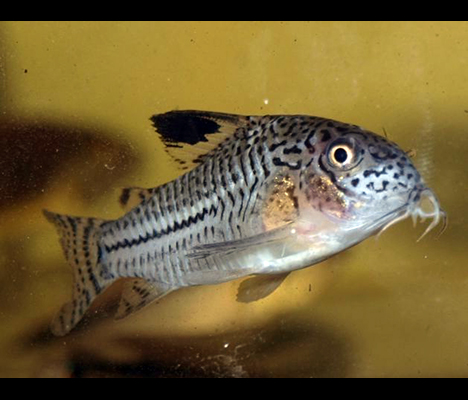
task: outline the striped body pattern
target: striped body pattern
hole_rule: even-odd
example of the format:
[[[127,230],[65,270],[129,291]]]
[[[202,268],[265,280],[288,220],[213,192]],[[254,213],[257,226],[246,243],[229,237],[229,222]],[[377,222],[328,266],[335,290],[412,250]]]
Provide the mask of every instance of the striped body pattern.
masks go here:
[[[125,204],[135,197],[139,203],[119,220],[110,221],[76,218],[46,212],[46,217],[58,227],[67,259],[75,272],[74,300],[63,308],[51,327],[56,335],[65,335],[77,324],[94,298],[118,278],[134,278],[124,289],[117,317],[122,318],[177,289],[188,286],[214,284],[253,275],[240,286],[238,301],[249,302],[263,298],[275,290],[291,271],[318,263],[409,216],[435,219],[428,229],[432,229],[445,214],[432,191],[426,187],[420,175],[407,155],[396,144],[357,126],[322,118],[301,115],[291,116],[245,116],[193,111],[176,111],[154,116],[152,120],[169,153],[186,172],[177,179],[154,189],[131,188],[124,190],[121,200]],[[424,212],[420,204],[423,198],[431,202],[433,210]]]
[[[185,285],[184,278],[187,272],[209,268],[207,260],[191,259],[180,256],[191,251],[195,246],[237,240],[263,233],[262,209],[270,187],[270,182],[277,176],[279,170],[298,171],[302,161],[302,151],[312,154],[311,147],[307,148],[304,140],[294,142],[294,146],[287,146],[288,140],[296,125],[285,122],[285,117],[271,117],[255,118],[251,117],[246,128],[241,130],[220,145],[213,154],[197,167],[174,181],[152,190],[149,198],[120,220],[104,225],[102,241],[109,261],[109,269],[125,276],[131,276],[136,273],[145,276],[162,277],[154,271],[155,265],[159,266],[167,284]],[[313,137],[314,127],[309,118],[297,122],[305,127],[304,132]],[[212,267],[223,268],[223,264]],[[265,130],[271,134],[265,135]]]

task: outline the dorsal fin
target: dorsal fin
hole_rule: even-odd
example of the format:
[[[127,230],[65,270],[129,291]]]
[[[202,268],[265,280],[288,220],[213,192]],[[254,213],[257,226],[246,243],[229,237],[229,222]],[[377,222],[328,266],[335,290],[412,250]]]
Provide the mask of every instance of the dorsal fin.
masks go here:
[[[154,115],[151,119],[156,130],[165,144],[166,151],[180,166],[182,170],[187,170],[202,162],[205,155],[209,153],[230,136],[234,134],[237,130],[248,125],[248,117],[238,115],[199,111],[172,111],[167,113]]]

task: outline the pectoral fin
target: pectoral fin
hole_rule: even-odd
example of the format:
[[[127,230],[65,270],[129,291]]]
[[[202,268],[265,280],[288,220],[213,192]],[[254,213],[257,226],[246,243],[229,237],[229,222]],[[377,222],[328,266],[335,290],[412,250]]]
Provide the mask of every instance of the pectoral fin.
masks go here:
[[[245,252],[245,251],[252,252],[259,251],[264,248],[280,243],[287,239],[290,235],[291,223],[287,223],[281,227],[256,235],[237,240],[216,243],[197,246],[193,248],[191,252],[187,254],[187,257],[195,259],[204,259],[210,257],[225,257],[234,253]]]
[[[248,279],[240,284],[237,296],[237,301],[243,303],[248,303],[252,302],[257,301],[266,297],[273,293],[284,281],[290,273],[288,272],[283,274],[271,275],[259,275]]]
[[[186,274],[184,278],[188,285],[193,286],[198,286],[210,284],[216,284],[230,281],[245,277],[245,276],[252,275],[256,271],[248,269],[239,269],[230,271],[222,270],[205,270],[190,272]]]

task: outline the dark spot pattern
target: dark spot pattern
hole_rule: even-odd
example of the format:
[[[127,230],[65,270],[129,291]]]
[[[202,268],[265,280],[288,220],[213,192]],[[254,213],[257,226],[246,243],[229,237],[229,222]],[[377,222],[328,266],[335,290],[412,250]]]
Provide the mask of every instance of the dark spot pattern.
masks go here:
[[[303,193],[312,206],[338,212],[346,206],[345,199],[351,196],[364,196],[368,199],[386,199],[389,195],[407,191],[421,178],[410,161],[398,147],[386,139],[355,126],[321,118],[300,115],[243,117],[224,114],[187,111],[178,111],[152,117],[152,121],[166,145],[176,147],[206,142],[210,136],[231,129],[232,134],[207,153],[197,158],[197,166],[174,181],[153,189],[128,189],[122,193],[121,203],[128,203],[135,194],[142,202],[120,220],[107,223],[103,226],[100,258],[109,267],[109,272],[124,277],[143,277],[179,287],[186,284],[185,276],[192,271],[214,270],[224,266],[216,265],[218,258],[194,257],[190,255],[197,247],[236,241],[262,233],[264,204],[269,204],[270,189],[278,176],[288,176],[295,181],[295,188]],[[335,140],[356,144],[354,157],[357,161],[348,169],[331,165],[326,153]],[[299,196],[291,191],[292,208],[300,212]],[[134,290],[142,299],[147,292]],[[345,163],[344,153],[337,156]]]

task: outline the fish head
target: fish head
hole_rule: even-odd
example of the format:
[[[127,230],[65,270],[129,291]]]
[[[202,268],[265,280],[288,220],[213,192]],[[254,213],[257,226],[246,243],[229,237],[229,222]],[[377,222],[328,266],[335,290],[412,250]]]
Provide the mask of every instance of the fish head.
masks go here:
[[[326,133],[321,132],[315,146],[315,156],[301,172],[300,180],[305,202],[314,215],[321,214],[328,223],[328,229],[334,231],[336,236],[349,235],[353,242],[358,242],[373,234],[379,234],[395,223],[411,216],[415,222],[419,216],[421,219],[432,218],[432,222],[425,232],[423,236],[435,227],[441,219],[446,223],[446,215],[433,191],[427,186],[408,155],[396,144],[381,136],[353,125],[336,123],[327,125]]]

